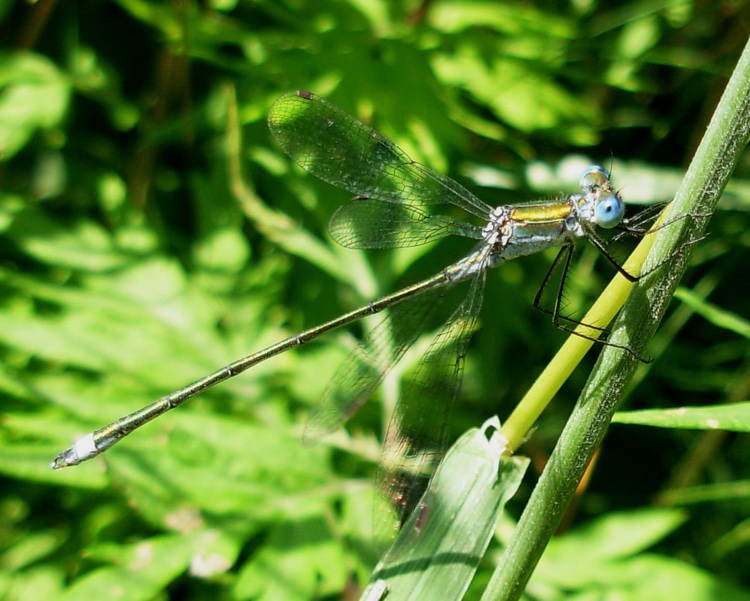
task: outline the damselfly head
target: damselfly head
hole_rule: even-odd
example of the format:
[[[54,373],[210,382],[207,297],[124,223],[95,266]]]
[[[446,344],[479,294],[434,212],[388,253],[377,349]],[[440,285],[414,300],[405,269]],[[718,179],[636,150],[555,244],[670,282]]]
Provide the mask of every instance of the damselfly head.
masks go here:
[[[610,173],[603,167],[595,165],[586,170],[582,175],[579,181],[582,190],[585,194],[581,202],[582,206],[587,204],[590,211],[589,221],[605,229],[610,229],[620,224],[624,216],[624,203],[612,186],[610,179]]]

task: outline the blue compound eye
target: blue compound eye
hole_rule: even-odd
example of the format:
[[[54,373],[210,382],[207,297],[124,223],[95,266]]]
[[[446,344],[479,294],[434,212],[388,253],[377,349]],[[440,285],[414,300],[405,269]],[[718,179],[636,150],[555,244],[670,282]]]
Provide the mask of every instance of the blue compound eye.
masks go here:
[[[622,220],[624,213],[624,204],[622,200],[615,196],[608,196],[598,202],[594,210],[594,219],[597,225],[606,229],[612,228],[618,225]]]

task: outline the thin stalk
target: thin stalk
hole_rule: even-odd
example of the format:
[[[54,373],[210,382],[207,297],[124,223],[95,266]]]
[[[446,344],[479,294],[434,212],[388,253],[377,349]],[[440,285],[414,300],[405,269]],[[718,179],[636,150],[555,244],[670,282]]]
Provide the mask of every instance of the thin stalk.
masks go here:
[[[708,219],[747,143],[750,132],[750,42],[745,48],[679,190],[666,215],[667,222],[679,216],[685,216],[656,233],[653,247],[643,271],[668,259],[667,264],[647,276],[635,286],[612,329],[611,342],[626,346],[642,356],[686,268],[691,254],[691,246],[686,244],[699,238],[704,232]],[[482,601],[498,600],[511,601],[520,597],[549,540],[553,535],[582,475],[603,438],[612,416],[638,364],[630,354],[614,347],[605,347],[516,528],[515,532],[482,597]]]
[[[576,330],[587,337],[571,334],[530,388],[502,426],[501,433],[508,442],[507,451],[512,453],[523,441],[538,418],[591,347],[596,342],[591,338],[597,335],[597,331],[580,324]],[[603,328],[607,327],[625,303],[634,285],[618,272],[582,320],[582,324],[588,324]],[[654,242],[654,237],[647,234],[622,267],[628,272],[636,276],[641,273],[643,264]]]

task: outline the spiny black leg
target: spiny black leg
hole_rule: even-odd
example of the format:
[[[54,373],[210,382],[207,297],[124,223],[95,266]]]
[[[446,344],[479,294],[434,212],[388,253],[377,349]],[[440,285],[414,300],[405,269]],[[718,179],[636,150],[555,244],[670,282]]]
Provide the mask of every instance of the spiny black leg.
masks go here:
[[[650,360],[641,357],[626,345],[621,345],[609,342],[601,337],[608,335],[609,331],[605,328],[595,326],[560,314],[564,288],[572,258],[573,245],[569,244],[562,247],[560,251],[553,261],[541,284],[533,302],[534,308],[552,316],[552,321],[555,326],[562,331],[596,343],[621,349],[629,353],[633,358],[644,363],[650,363]],[[543,293],[561,260],[563,260],[563,269],[554,308],[550,311],[541,305]],[[589,336],[577,330],[578,326],[598,331],[602,334],[598,337]],[[574,325],[572,327],[562,322]]]
[[[564,331],[578,335],[591,340],[598,340],[586,336],[576,332],[571,328],[561,322],[567,322],[576,326],[580,326],[606,333],[606,329],[595,326],[576,320],[571,317],[565,316],[561,314],[563,296],[565,285],[572,259],[573,249],[573,244],[568,244],[563,246],[551,265],[540,286],[533,303],[534,308],[546,314],[551,315],[553,324],[558,328]],[[545,290],[554,272],[562,259],[563,261],[562,272],[554,306],[552,310],[545,308],[542,304],[542,298]]]
[[[626,218],[622,223],[615,227],[620,233],[612,238],[608,243],[609,244],[616,242],[626,235],[631,235],[641,237],[651,232],[650,226],[668,203],[658,203],[640,211],[630,218]]]
[[[698,218],[710,217],[712,213],[686,213],[673,218],[658,226],[654,227],[644,227],[644,224],[654,219],[663,209],[669,203],[660,203],[643,210],[636,214],[633,218],[625,220],[615,228],[621,232],[610,240],[608,244],[614,243],[626,235],[632,235],[640,237],[657,232],[666,227],[687,217]]]
[[[629,273],[606,249],[606,244],[593,230],[587,229],[586,232],[586,237],[608,261],[612,265],[617,269],[617,271],[631,283],[635,283],[643,276],[635,276]]]
[[[564,253],[568,253],[569,256],[572,251],[572,245],[568,244],[563,246],[551,264],[546,274],[541,283],[533,302],[533,307],[542,312],[550,315],[554,315],[554,312],[544,308],[541,304],[543,294],[560,260]]]

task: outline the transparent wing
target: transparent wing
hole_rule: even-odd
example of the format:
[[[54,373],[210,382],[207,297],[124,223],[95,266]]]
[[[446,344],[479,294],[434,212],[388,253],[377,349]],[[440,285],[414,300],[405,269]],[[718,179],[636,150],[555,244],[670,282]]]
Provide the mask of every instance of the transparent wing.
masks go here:
[[[323,99],[309,92],[299,91],[282,96],[271,107],[268,118],[269,128],[280,147],[300,166],[317,177],[335,186],[362,197],[414,207],[438,204],[453,204],[485,221],[492,208],[453,180],[411,160],[406,153],[379,133]]]
[[[304,430],[303,439],[310,442],[336,430],[360,409],[388,373],[422,332],[427,321],[453,284],[446,283],[400,303],[389,310],[382,320],[369,334],[364,342],[347,357],[337,370],[324,391],[321,400],[311,412]]]
[[[471,337],[476,327],[484,292],[486,270],[482,269],[472,281],[467,296],[435,336],[426,354],[420,361],[413,376],[405,383],[395,414],[390,421],[385,438],[379,481],[383,494],[395,504],[402,524],[413,508],[413,502],[420,497],[432,471],[445,453],[447,430],[455,401],[461,386],[465,358]]]
[[[492,209],[453,180],[411,160],[404,152],[378,132],[313,94],[301,91],[285,95],[276,101],[269,112],[269,128],[280,147],[299,165],[313,175],[358,197],[338,210],[331,220],[330,231],[333,238],[343,246],[357,248],[381,248],[419,245],[451,234],[481,239],[481,228],[429,213],[427,207],[438,204],[454,205],[486,222]],[[407,488],[417,478],[405,464],[441,453],[444,449],[448,416],[459,389],[466,350],[480,307],[487,265],[475,269],[467,297],[439,331],[417,369],[414,382],[407,385],[387,434],[386,452],[399,451],[398,469],[386,468],[381,475],[386,494],[403,504]],[[324,392],[322,400],[310,415],[303,438],[310,440],[337,429],[360,408],[421,333],[426,322],[454,282],[448,278],[440,284],[394,306],[366,340],[341,366]],[[492,250],[487,245],[482,252],[489,254]],[[486,254],[477,260],[486,261]]]
[[[329,224],[329,233],[337,243],[347,248],[370,249],[396,248],[418,246],[451,235],[481,239],[481,228],[473,225],[455,220],[445,216],[429,214],[417,207],[393,204],[369,199],[355,199],[339,208],[333,215]]]

